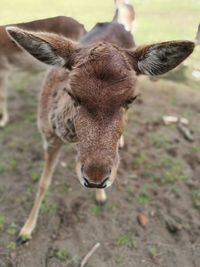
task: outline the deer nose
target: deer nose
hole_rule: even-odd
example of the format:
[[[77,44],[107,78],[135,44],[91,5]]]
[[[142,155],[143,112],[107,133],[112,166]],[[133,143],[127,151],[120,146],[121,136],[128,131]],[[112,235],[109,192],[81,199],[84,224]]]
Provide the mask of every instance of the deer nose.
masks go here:
[[[84,186],[90,188],[103,188],[107,187],[107,182],[109,179],[111,173],[111,169],[109,168],[94,168],[82,166],[81,170],[83,181],[84,179]]]

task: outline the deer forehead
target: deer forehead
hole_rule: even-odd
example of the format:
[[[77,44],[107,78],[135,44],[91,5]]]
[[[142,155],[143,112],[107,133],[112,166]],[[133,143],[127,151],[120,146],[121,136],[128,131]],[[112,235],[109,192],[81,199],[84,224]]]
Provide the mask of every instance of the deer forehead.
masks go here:
[[[123,67],[119,68],[115,65],[110,66],[106,65],[105,66],[101,63],[96,65],[92,64],[78,68],[74,69],[70,74],[69,82],[71,90],[75,95],[84,99],[93,98],[93,100],[98,99],[106,100],[104,98],[111,99],[123,99],[133,95],[136,87],[136,83],[137,79],[134,71],[130,71]]]

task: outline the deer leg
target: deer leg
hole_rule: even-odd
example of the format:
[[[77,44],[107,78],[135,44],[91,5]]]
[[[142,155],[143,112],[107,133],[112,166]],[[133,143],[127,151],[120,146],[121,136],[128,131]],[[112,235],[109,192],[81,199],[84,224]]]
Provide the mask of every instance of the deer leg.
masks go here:
[[[106,194],[104,189],[96,189],[96,201],[98,205],[102,205],[105,204],[105,203],[107,199]]]
[[[6,127],[4,126],[8,123],[9,117],[7,107],[7,88],[6,83],[8,74],[7,71],[3,70],[3,72],[0,68],[0,127]]]
[[[51,178],[57,162],[58,156],[61,146],[61,144],[57,144],[54,146],[48,146],[45,150],[45,163],[42,175],[41,176],[39,183],[39,187],[36,196],[35,201],[29,216],[25,224],[21,230],[19,236],[16,240],[17,244],[22,244],[29,240],[34,229],[36,225],[39,211],[42,201],[49,186],[51,182]]]

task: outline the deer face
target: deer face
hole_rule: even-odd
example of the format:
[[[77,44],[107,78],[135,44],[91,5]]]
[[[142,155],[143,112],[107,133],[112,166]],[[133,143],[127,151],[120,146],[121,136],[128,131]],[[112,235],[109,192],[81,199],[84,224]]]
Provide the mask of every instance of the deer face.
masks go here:
[[[70,92],[68,92],[74,102],[76,109],[76,114],[74,120],[76,132],[79,141],[78,144],[77,170],[79,178],[82,184],[88,187],[97,187],[101,188],[111,185],[116,175],[119,160],[118,151],[119,140],[124,128],[126,120],[126,114],[128,106],[136,96],[136,76],[127,59],[120,49],[110,44],[103,43],[99,43],[81,51],[77,56],[76,62],[70,76],[69,85],[70,83]]]
[[[99,43],[88,46],[81,47],[71,41],[56,35],[44,33],[33,33],[11,27],[7,30],[12,39],[38,59],[48,64],[60,66],[71,70],[67,92],[74,102],[75,110],[74,124],[78,140],[77,172],[81,183],[87,187],[105,188],[112,184],[116,175],[119,160],[118,149],[119,139],[123,132],[126,120],[126,113],[128,105],[132,102],[137,94],[136,89],[136,75],[141,74],[152,75],[156,75],[164,73],[174,68],[188,56],[194,50],[194,43],[187,41],[175,41],[156,44],[137,48],[131,50],[127,50],[120,48],[108,43]]]

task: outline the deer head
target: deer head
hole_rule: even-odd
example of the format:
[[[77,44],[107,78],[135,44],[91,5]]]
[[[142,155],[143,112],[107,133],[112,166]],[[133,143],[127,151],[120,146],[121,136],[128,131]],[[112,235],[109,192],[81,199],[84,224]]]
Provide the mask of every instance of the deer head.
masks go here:
[[[150,75],[159,75],[167,72],[174,68],[193,52],[194,47],[194,43],[189,41],[172,41],[144,46],[132,49],[126,49],[120,48],[113,44],[105,42],[101,42],[82,46],[60,36],[47,33],[37,33],[25,31],[17,28],[8,27],[7,32],[14,41],[39,60],[50,65],[55,65],[70,70],[68,85],[65,93],[69,94],[74,105],[75,111],[74,122],[75,128],[78,138],[78,149],[77,170],[79,178],[82,184],[88,187],[93,187],[102,188],[110,186],[113,182],[115,177],[119,161],[118,151],[119,139],[123,132],[126,122],[126,116],[127,110],[137,96],[136,84],[137,80],[137,75],[141,74]]]

